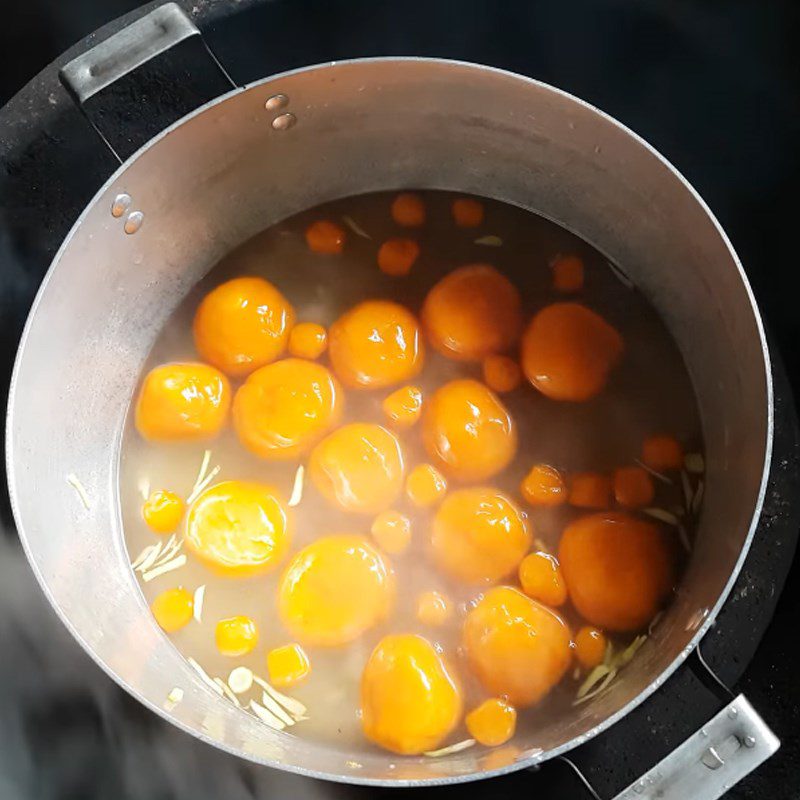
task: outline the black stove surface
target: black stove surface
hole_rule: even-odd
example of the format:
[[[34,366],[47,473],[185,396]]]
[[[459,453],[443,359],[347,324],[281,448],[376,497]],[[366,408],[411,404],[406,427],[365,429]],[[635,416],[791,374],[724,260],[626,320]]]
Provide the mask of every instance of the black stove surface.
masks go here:
[[[776,453],[766,505],[754,546],[728,603],[703,644],[703,656],[727,685],[746,694],[784,743],[780,752],[726,795],[734,800],[800,797],[800,692],[791,633],[800,613],[800,566],[792,563],[800,519],[797,425],[792,391],[800,387],[800,352],[794,346],[800,324],[793,293],[795,262],[790,236],[800,162],[797,58],[794,51],[800,20],[795,4],[672,0],[586,0],[582,2],[491,2],[274,0],[266,3],[195,0],[183,4],[238,83],[304,64],[364,55],[434,55],[483,62],[539,78],[592,102],[644,136],[685,174],[717,214],[743,260],[771,333],[776,359]],[[19,549],[4,493],[0,505],[5,534],[0,542],[0,798],[175,799],[370,796],[389,792],[325,784],[249,765],[192,739],[139,706],[94,666],[58,622],[35,583]],[[5,393],[16,343],[30,302],[57,247],[83,206],[116,165],[57,83],[56,68],[45,64],[97,27],[137,6],[124,0],[72,0],[69,5],[35,0],[5,9],[0,45],[5,56],[0,82],[0,103],[43,70],[0,114],[0,383]],[[610,731],[569,754],[603,798],[610,798],[710,718],[723,703],[694,658],[656,694]],[[191,41],[86,108],[119,151],[127,155],[166,124],[226,87]],[[417,791],[424,795],[527,793],[572,800],[592,797],[566,762],[552,762],[542,768],[468,786]]]

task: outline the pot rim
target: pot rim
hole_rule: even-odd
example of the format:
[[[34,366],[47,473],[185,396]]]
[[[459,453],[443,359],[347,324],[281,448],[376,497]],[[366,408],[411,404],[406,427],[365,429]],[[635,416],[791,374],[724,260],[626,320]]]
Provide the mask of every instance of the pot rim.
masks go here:
[[[6,420],[6,460],[7,480],[12,511],[19,538],[33,573],[46,598],[71,635],[96,664],[118,685],[150,710],[185,732],[218,749],[255,763],[312,778],[347,784],[388,787],[416,787],[458,784],[500,776],[528,768],[566,753],[605,731],[632,711],[657,690],[683,663],[708,631],[728,597],[745,561],[758,525],[766,491],[772,457],[774,426],[774,403],[771,361],[762,318],[753,292],[741,262],[729,238],[709,207],[683,174],[646,140],[602,110],[568,92],[541,81],[512,71],[464,60],[410,56],[378,56],[325,62],[276,73],[227,92],[209,101],[162,130],[122,163],[99,188],[78,217],[53,258],[30,308],[18,347],[10,383]],[[547,751],[543,751],[499,768],[462,774],[416,779],[386,779],[319,771],[240,751],[186,725],[121,679],[96,655],[62,611],[49,589],[28,545],[23,526],[16,488],[18,477],[12,455],[14,449],[13,432],[16,386],[32,321],[49,283],[53,270],[92,207],[138,158],[187,121],[239,94],[294,75],[341,66],[395,63],[403,64],[408,62],[444,66],[455,66],[495,73],[556,94],[594,113],[638,143],[666,167],[698,204],[716,229],[735,266],[748,298],[760,341],[765,370],[767,417],[764,459],[758,494],[743,546],[723,590],[688,644],[658,676],[633,699],[586,734]]]

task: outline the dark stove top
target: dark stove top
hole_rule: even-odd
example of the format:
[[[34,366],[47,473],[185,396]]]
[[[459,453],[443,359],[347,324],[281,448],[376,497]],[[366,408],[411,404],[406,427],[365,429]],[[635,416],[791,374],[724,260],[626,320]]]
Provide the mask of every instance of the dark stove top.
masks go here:
[[[715,5],[704,0],[585,0],[581,2],[479,2],[316,0],[197,0],[183,3],[234,78],[241,83],[303,64],[363,55],[420,54],[460,58],[508,68],[559,86],[599,106],[648,139],[686,175],[716,212],[744,262],[769,327],[776,359],[776,449],[771,481],[758,535],[733,593],[702,647],[705,660],[727,685],[746,694],[784,743],[780,752],[727,795],[735,800],[800,797],[800,697],[791,634],[800,613],[800,566],[792,563],[800,519],[797,424],[792,393],[800,384],[800,351],[794,346],[800,324],[791,287],[797,262],[786,231],[794,230],[795,189],[800,166],[797,58],[793,56],[800,20],[793,0],[758,4],[740,0]],[[386,792],[325,784],[246,764],[192,739],[142,708],[100,672],[56,620],[33,579],[17,544],[4,491],[0,511],[5,533],[0,546],[0,798],[161,799],[375,796]],[[116,165],[60,88],[51,64],[0,112],[0,385],[5,392],[16,343],[32,298],[55,250],[81,209]],[[570,754],[603,799],[614,795],[705,722],[723,703],[693,658],[661,690],[610,731]],[[168,122],[226,88],[191,41],[86,109],[122,153],[129,153]],[[67,5],[33,0],[5,9],[0,46],[8,56],[0,80],[0,102],[5,102],[53,58],[104,22],[135,7],[125,0],[73,0]],[[517,792],[573,800],[592,797],[564,761],[489,782],[417,792],[442,796],[466,791],[475,796]]]

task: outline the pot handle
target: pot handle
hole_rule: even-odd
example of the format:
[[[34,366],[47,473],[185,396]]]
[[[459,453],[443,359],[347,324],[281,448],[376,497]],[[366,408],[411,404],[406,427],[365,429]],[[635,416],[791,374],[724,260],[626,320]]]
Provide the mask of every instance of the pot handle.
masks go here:
[[[613,800],[717,800],[736,783],[756,768],[779,749],[780,742],[745,697],[740,694],[704,726],[681,744],[654,767],[616,796]]]
[[[211,59],[233,89],[239,88],[203,38],[201,32],[176,2],[169,2],[156,8],[66,64],[59,72],[60,81],[94,129],[118,161],[122,164],[122,159],[86,113],[83,104],[93,96],[129,73],[190,37],[198,36]]]

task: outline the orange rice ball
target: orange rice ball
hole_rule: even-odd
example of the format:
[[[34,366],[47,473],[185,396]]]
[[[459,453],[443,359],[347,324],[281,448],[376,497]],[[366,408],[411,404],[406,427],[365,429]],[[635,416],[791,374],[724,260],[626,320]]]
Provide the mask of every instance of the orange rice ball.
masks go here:
[[[587,621],[607,631],[626,633],[638,631],[646,627],[668,599],[676,579],[675,543],[656,525],[623,512],[602,512],[583,516],[568,525],[563,534],[559,548],[559,559],[572,604]]]
[[[181,587],[166,590],[158,595],[151,605],[151,610],[157,623],[165,632],[172,633],[177,631],[184,627],[193,619],[193,597],[192,593]]]
[[[345,386],[358,389],[376,389],[390,386],[409,380],[421,370],[424,362],[424,346],[417,321],[413,314],[404,307],[396,303],[382,300],[371,300],[360,303],[341,316],[329,329],[329,354],[333,370]]]
[[[684,461],[683,447],[674,437],[662,434],[650,436],[644,440],[642,447],[642,462],[655,471],[677,470],[682,468]]]
[[[287,358],[264,367],[251,374],[236,393],[233,406],[233,421],[239,440],[249,451],[262,458],[273,460],[293,459],[307,452],[341,417],[343,406],[343,393],[338,382],[326,367],[310,361],[294,358]]]
[[[506,408],[496,395],[480,382],[468,378],[449,382],[440,387],[428,401],[423,416],[423,442],[430,459],[450,477],[464,481],[481,481],[496,475],[508,466],[516,453],[517,445],[516,428]]]
[[[391,206],[391,215],[395,223],[403,227],[419,227],[424,224],[426,216],[426,211],[423,199],[417,194],[405,192],[397,195]]]
[[[463,627],[463,642],[469,663],[487,692],[503,697],[516,707],[532,706],[543,699],[560,681],[571,663],[571,633],[564,621],[553,611],[531,599],[516,589],[506,586],[491,588],[468,613]]]
[[[465,720],[466,726],[470,736],[483,745],[489,747],[494,747],[504,744],[513,737],[516,726],[516,710],[502,698],[489,698],[466,715]]]
[[[432,553],[437,566],[453,578],[469,583],[493,582],[504,577],[516,569],[530,547],[531,539],[525,516],[508,497],[498,490],[487,487],[474,487],[453,492],[442,502],[435,515],[432,527],[431,540]]]
[[[142,508],[143,519],[150,529],[157,533],[166,534],[174,532],[182,519],[185,508],[183,500],[176,493],[166,490],[156,490],[151,493]]]
[[[361,682],[361,718],[365,737],[385,749],[403,755],[415,755],[438,748],[460,721],[462,710],[461,690],[446,659],[440,655],[429,641],[420,636],[411,634],[393,634],[383,638],[374,649],[363,671]]]
[[[293,637],[308,645],[326,647],[343,645],[353,641],[387,617],[393,607],[395,595],[394,575],[388,560],[365,539],[357,535],[339,534],[318,539],[295,555],[281,578],[278,591],[278,611],[283,624]]]
[[[422,307],[421,320],[431,345],[444,355],[457,360],[480,361],[490,355],[510,349],[518,339],[522,326],[521,298],[518,291],[508,279],[493,267],[485,264],[474,264],[459,268],[445,276],[429,292]]]
[[[389,508],[395,501],[402,490],[404,474],[404,459],[399,441],[393,433],[381,426],[364,423],[352,423],[336,430],[320,442],[312,451],[309,464],[309,475],[316,488],[329,502],[346,511],[367,514],[376,514]]]
[[[618,505],[628,508],[638,508],[650,505],[655,497],[655,489],[652,478],[647,471],[636,465],[615,470],[613,477],[614,496]]]
[[[418,387],[409,385],[399,388],[387,396],[382,403],[383,412],[387,419],[395,428],[402,429],[412,427],[421,417],[423,396],[421,391]]]
[[[305,234],[307,245],[312,252],[325,255],[338,255],[343,251],[347,236],[346,232],[340,225],[328,220],[318,220],[307,227]]]
[[[146,375],[138,395],[135,412],[135,422],[137,430],[145,439],[158,442],[181,441],[199,441],[211,439],[218,435],[226,423],[231,400],[231,390],[227,377],[212,366],[197,363],[171,363],[155,367]]]
[[[463,197],[454,200],[451,207],[452,216],[454,221],[458,227],[467,228],[472,228],[480,226],[484,218],[484,208],[482,203],[475,198]]]
[[[290,334],[288,347],[290,355],[311,360],[319,358],[324,352],[327,346],[327,332],[324,327],[315,323],[306,322],[295,325]]]
[[[555,303],[544,308],[533,317],[522,338],[522,366],[527,377],[534,387],[552,400],[580,402],[588,400],[600,393],[606,385],[610,372],[622,355],[623,341],[619,333],[598,314],[577,303]]]
[[[603,663],[604,658],[607,645],[607,639],[603,632],[591,626],[585,626],[578,631],[575,637],[575,651],[576,657],[579,663],[584,669],[589,670]]]
[[[553,607],[559,607],[567,601],[567,590],[558,561],[555,557],[547,553],[539,551],[527,555],[519,565],[519,578],[522,589],[526,595],[546,605]]]
[[[566,502],[568,493],[565,481],[559,471],[550,465],[542,464],[536,464],[530,470],[521,483],[520,488],[521,494],[530,505],[547,507],[560,505]]]
[[[512,391],[520,385],[522,378],[522,372],[518,363],[510,357],[501,355],[489,355],[484,360],[482,366],[484,380],[488,387],[498,393],[504,393]]]
[[[393,238],[385,241],[378,250],[377,260],[379,268],[386,275],[397,277],[405,276],[409,274],[420,253],[420,248],[417,242],[411,239],[403,238]]]
[[[583,261],[579,256],[573,255],[557,256],[551,263],[551,268],[553,272],[553,286],[555,290],[564,293],[572,293],[580,291],[583,287],[584,283],[584,265]]]
[[[285,350],[295,318],[294,308],[275,286],[260,277],[240,277],[225,282],[208,293],[199,305],[194,318],[193,331],[196,348],[202,359],[233,377],[243,377],[254,370],[279,358]]]
[[[276,567],[288,550],[290,537],[288,512],[276,490],[267,484],[232,480],[219,483],[204,490],[192,504],[187,519],[184,540],[187,549],[219,574],[231,577],[246,577],[268,571]]]

